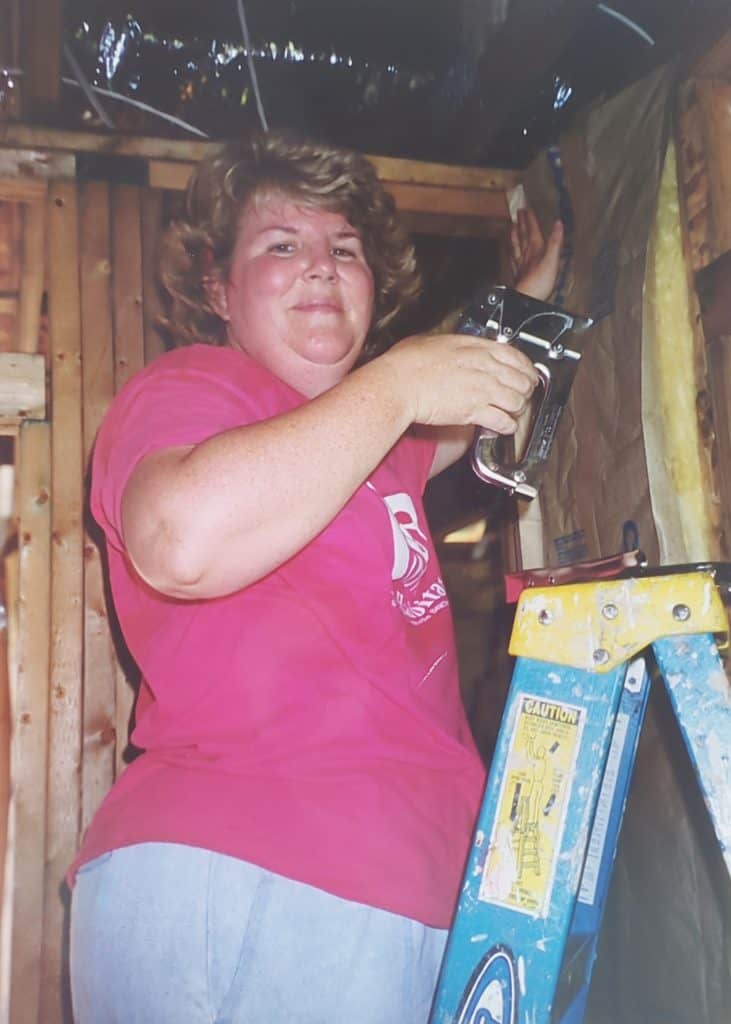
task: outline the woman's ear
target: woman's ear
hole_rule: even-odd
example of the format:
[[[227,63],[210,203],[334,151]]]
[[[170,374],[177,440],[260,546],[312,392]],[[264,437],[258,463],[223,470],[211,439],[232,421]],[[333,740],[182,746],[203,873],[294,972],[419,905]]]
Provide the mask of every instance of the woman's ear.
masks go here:
[[[203,278],[203,284],[209,301],[214,311],[223,321],[228,322],[230,319],[226,286],[225,282],[216,273]]]

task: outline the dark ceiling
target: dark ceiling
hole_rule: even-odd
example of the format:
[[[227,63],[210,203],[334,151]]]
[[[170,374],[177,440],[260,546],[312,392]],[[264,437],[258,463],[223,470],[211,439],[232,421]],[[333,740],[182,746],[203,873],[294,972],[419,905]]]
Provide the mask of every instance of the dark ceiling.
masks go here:
[[[522,167],[557,135],[588,102],[613,93],[658,65],[703,50],[731,21],[729,0],[551,0],[210,0],[66,0],[66,117],[113,129],[190,138],[196,132],[215,138],[231,136],[264,117],[269,126],[293,126],[366,152],[448,163]],[[78,81],[94,86],[95,111]],[[244,25],[248,28],[250,47],[244,45]]]

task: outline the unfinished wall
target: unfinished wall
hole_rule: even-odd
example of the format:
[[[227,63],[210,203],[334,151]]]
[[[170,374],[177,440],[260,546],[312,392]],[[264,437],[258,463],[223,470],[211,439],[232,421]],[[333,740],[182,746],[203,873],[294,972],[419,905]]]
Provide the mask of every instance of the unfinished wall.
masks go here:
[[[709,400],[714,373],[708,370],[689,251],[706,262],[717,254],[725,214],[712,198],[714,178],[727,180],[719,167],[718,119],[729,110],[720,103],[700,126],[695,119],[691,135],[689,114],[703,95],[727,93],[725,86],[687,83],[681,91],[679,131],[680,205],[671,157],[666,164],[666,143],[674,132],[675,87],[671,73],[659,72],[587,115],[560,145],[566,189],[574,211],[573,254],[563,302],[570,309],[602,318],[587,343],[543,493],[547,556],[551,564],[613,553],[639,545],[654,564],[720,556],[729,512],[720,499],[720,473],[729,471],[719,453],[728,440]],[[731,1001],[731,887],[662,687],[655,687],[641,742],[603,930],[587,1020],[593,1024],[626,1021],[723,1024]],[[547,212],[557,204],[556,180],[547,161],[538,161],[526,179]],[[692,421],[673,446],[669,419],[679,415],[681,396]],[[692,478],[692,507],[683,487]],[[656,387],[647,388],[651,368]],[[649,359],[651,331],[655,356]]]

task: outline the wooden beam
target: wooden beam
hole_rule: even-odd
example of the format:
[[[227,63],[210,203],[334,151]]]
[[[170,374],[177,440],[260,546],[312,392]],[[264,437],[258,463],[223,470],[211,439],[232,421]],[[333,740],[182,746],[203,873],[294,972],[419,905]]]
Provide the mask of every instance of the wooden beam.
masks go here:
[[[24,178],[51,180],[63,178],[73,180],[76,176],[76,156],[71,152],[31,149],[5,148],[7,137],[5,133],[7,125],[3,127],[3,131],[0,135],[0,177],[7,179]]]
[[[45,418],[45,361],[43,356],[38,354],[8,352],[0,354],[0,416],[13,418],[41,420]]]
[[[472,216],[481,218],[510,221],[506,193],[501,191],[456,188],[392,182],[386,182],[385,187],[392,195],[400,212],[424,212],[448,217],[453,215],[462,217]]]
[[[500,234],[508,223],[507,196],[520,180],[519,172],[497,168],[468,167],[399,159],[367,154],[385,185],[394,195],[401,212],[409,216],[416,214],[433,222],[422,229],[434,234],[479,236]],[[9,124],[0,142],[0,168],[3,146],[25,147],[28,152],[48,150],[57,153],[98,153],[145,158],[148,162],[148,183],[153,190],[184,191],[196,163],[219,144],[61,131]]]
[[[0,147],[73,153],[82,152],[137,156],[155,159],[196,162],[210,150],[214,143],[189,140],[173,140],[150,137],[59,130],[22,123],[11,123],[4,126],[0,138]]]
[[[4,125],[0,141],[0,149],[18,149],[72,153],[81,152],[143,157],[152,161],[184,163],[191,167],[211,151],[217,149],[224,140],[214,142],[162,139],[153,137],[66,131],[16,123]],[[373,162],[382,180],[501,190],[509,190],[520,181],[520,173],[509,169],[464,166],[393,158],[372,154],[365,154]]]
[[[400,213],[417,214],[433,218],[441,217],[445,222],[452,217],[457,217],[464,221],[469,218],[475,218],[482,222],[495,222],[506,226],[510,220],[507,196],[508,190],[502,188],[465,186],[458,184],[459,176],[454,173],[455,168],[450,168],[446,177],[447,184],[438,184],[435,175],[431,182],[415,181],[416,171],[408,175],[408,180],[400,181],[391,178],[384,180],[384,186],[393,196]],[[184,190],[195,165],[152,160],[149,166],[149,183],[151,188],[175,191]],[[494,182],[499,179],[493,172],[487,180]],[[514,180],[507,175],[504,180],[507,185]],[[469,233],[482,235],[483,229]],[[467,176],[466,180],[476,180]]]

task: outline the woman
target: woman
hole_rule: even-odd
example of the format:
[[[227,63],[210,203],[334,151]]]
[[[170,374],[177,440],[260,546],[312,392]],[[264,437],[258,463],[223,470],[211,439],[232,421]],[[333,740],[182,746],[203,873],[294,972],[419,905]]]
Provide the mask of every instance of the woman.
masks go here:
[[[369,162],[358,155],[270,134],[227,149],[200,167],[189,188],[186,219],[175,227],[164,268],[174,334],[182,345],[142,370],[116,398],[97,439],[92,472],[92,509],[106,535],[112,593],[127,642],[143,673],[133,741],[146,751],[126,769],[96,815],[75,865],[71,944],[73,998],[79,1022],[266,1022],[279,1019],[305,1024],[425,1021],[483,783],[483,769],[461,708],[450,613],[420,499],[425,482],[465,451],[476,423],[510,434],[537,381],[529,360],[507,346],[452,334],[409,338],[382,352],[384,331],[418,287],[413,251]],[[550,288],[561,242],[556,229],[546,251],[530,217],[515,245],[528,269],[521,286],[538,294]]]

